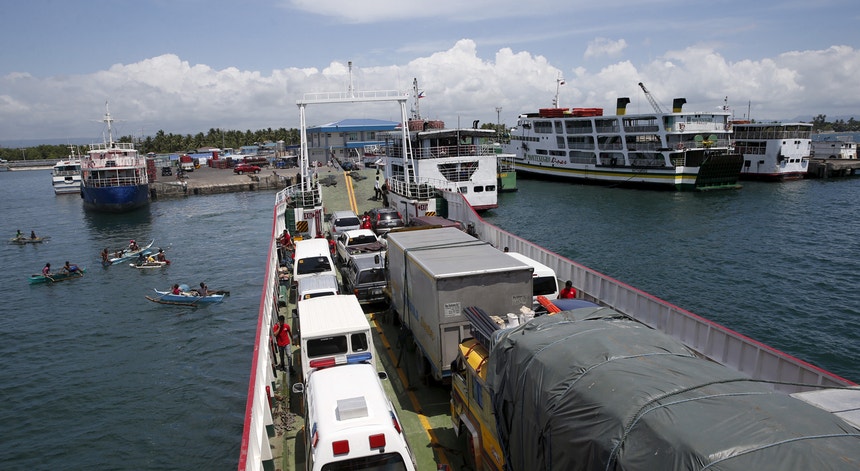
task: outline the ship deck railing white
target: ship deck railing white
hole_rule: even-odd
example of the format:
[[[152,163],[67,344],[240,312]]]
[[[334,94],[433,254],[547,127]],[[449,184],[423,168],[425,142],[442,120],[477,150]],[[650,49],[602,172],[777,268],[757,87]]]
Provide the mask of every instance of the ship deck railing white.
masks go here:
[[[683,343],[699,354],[758,380],[770,382],[775,390],[790,393],[815,390],[820,388],[857,386],[855,383],[724,327],[615,279],[559,255],[486,222],[469,206],[462,196],[448,195],[448,218],[461,222],[474,235],[500,249],[506,247],[511,251],[520,253],[552,268],[560,280],[570,280],[583,298],[610,307],[670,336]]]
[[[440,146],[415,148],[412,149],[412,159],[433,159],[453,157],[496,156],[495,148],[492,144],[482,145],[467,145]],[[391,157],[400,158],[403,156],[402,147],[396,146],[390,146],[387,151]]]
[[[396,177],[391,177],[388,181],[389,190],[397,194],[414,198],[426,199],[434,197],[436,194],[436,188],[427,183],[414,183],[406,182]]]
[[[92,178],[87,179],[85,186],[89,188],[109,187],[141,185],[147,182],[143,177],[115,177],[113,178],[100,178],[96,179]]]
[[[286,204],[291,207],[304,208],[313,208],[322,204],[322,196],[320,188],[318,184],[314,184],[310,189],[304,189],[302,182],[287,188],[278,193],[278,197],[283,199]],[[281,202],[280,198],[277,202]]]
[[[133,143],[119,142],[114,142],[112,143],[96,143],[90,144],[90,151],[109,151],[113,150],[122,151],[135,151]]]
[[[122,157],[115,155],[109,155],[100,154],[95,157],[85,158],[81,166],[91,169],[103,169],[126,168],[133,168],[145,166],[145,158],[141,157]]]

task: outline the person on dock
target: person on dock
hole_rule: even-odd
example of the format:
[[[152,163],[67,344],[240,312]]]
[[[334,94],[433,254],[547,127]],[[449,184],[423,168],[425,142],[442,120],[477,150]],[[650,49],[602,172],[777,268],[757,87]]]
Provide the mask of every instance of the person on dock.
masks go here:
[[[378,169],[377,169],[374,189],[375,193],[374,199],[375,201],[379,201],[381,199],[382,195],[382,190],[381,186],[380,173]]]
[[[294,370],[291,364],[291,354],[290,350],[291,338],[291,330],[289,325],[285,323],[285,315],[278,315],[278,323],[273,326],[273,330],[278,348],[280,360],[279,369],[286,372],[288,367],[290,372],[293,374]]]
[[[559,294],[558,299],[569,299],[576,298],[577,293],[576,289],[572,287],[572,280],[567,280],[564,288]]]

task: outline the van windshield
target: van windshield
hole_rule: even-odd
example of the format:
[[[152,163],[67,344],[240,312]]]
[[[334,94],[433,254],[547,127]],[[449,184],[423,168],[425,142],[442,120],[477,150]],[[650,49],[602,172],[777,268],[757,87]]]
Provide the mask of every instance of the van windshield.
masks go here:
[[[296,270],[296,274],[300,275],[333,271],[327,257],[320,256],[322,257],[308,257],[298,260]]]
[[[387,453],[383,454],[374,454],[369,456],[359,457],[347,460],[329,463],[322,466],[322,471],[366,471],[375,470],[398,471],[407,469],[402,455],[398,453]]]

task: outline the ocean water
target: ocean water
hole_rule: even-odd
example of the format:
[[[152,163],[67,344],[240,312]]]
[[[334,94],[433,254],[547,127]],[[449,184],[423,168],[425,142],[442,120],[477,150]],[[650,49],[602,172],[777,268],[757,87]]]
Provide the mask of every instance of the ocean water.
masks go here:
[[[0,291],[3,305],[0,326],[0,469],[235,469],[238,460],[267,241],[271,235],[273,192],[227,194],[153,202],[151,208],[117,216],[84,212],[79,195],[53,195],[49,170],[0,173],[0,208],[2,231],[10,239],[18,229],[52,237],[44,244],[0,244]],[[164,248],[173,265],[161,270],[138,270],[125,265],[101,267],[99,253],[105,246],[112,250],[127,245],[131,238],[144,243],[154,239],[156,247]],[[231,293],[224,303],[197,309],[151,303],[144,296],[177,283],[197,284],[202,281]],[[27,276],[40,271],[47,261],[57,270],[67,260],[87,268],[84,278],[45,285],[29,285]]]
[[[149,209],[122,215],[84,213],[78,195],[53,195],[49,171],[0,172],[0,231],[11,239],[17,230],[52,236],[44,245],[0,244],[0,297],[3,305],[0,324],[0,469],[235,469],[238,460],[251,359],[274,196],[272,192],[224,194],[153,202]],[[810,180],[780,184],[746,184],[743,190],[697,194],[627,190],[520,179],[518,193],[500,195],[500,208],[486,215],[491,222],[572,259],[851,380],[860,382],[860,213],[860,179]],[[99,251],[124,246],[131,238],[165,248],[172,265],[162,270],[139,270],[126,266],[100,267]],[[144,296],[177,283],[200,283],[232,292],[223,304],[194,309],[150,303]],[[59,267],[66,260],[88,267],[85,277],[51,285],[29,285],[26,278],[48,262]]]
[[[806,180],[778,184],[747,182],[740,191],[685,193],[632,190],[523,179],[519,179],[519,192],[500,195],[500,206],[485,218],[498,226],[578,262],[734,330],[853,381],[860,382],[860,189],[860,179]]]

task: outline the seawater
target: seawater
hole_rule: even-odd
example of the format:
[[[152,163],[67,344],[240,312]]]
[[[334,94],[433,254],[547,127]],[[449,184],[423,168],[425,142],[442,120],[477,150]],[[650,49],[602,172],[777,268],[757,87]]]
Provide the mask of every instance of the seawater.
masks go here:
[[[84,212],[78,195],[53,195],[49,171],[0,172],[0,233],[11,239],[17,229],[53,237],[48,243],[24,246],[0,243],[0,291],[3,303],[0,331],[0,469],[235,469],[238,460],[248,382],[274,199],[273,192],[239,193],[156,201],[147,209],[117,216]],[[780,184],[746,184],[742,190],[696,194],[629,190],[520,179],[518,192],[500,195],[500,208],[485,215],[490,222],[569,258],[760,341],[854,381],[860,380],[860,227],[860,179],[810,180]],[[139,270],[126,266],[100,267],[99,251],[125,246],[131,238],[165,248],[173,265],[161,270]],[[200,283],[232,292],[223,304],[198,309],[158,305],[144,297],[175,283]],[[26,278],[48,262],[57,268],[66,260],[88,267],[85,277],[51,285],[29,285]]]
[[[248,381],[272,217],[274,192],[239,193],[156,201],[149,208],[119,215],[85,212],[79,195],[53,195],[49,170],[8,172],[0,173],[0,218],[5,239],[0,246],[0,288],[3,313],[0,324],[0,469],[235,469],[239,456]],[[126,265],[101,267],[99,251],[126,246],[130,239],[164,248],[172,264],[166,269],[139,270]],[[159,305],[144,298],[177,282],[194,286],[203,280],[211,288],[231,291],[222,304],[199,308]],[[29,285],[27,276],[39,272],[47,261],[57,270],[66,260],[87,267],[84,278],[45,285]],[[6,243],[18,229],[52,237],[47,243],[22,246]]]
[[[697,193],[653,192],[524,179],[518,181],[519,192],[499,195],[499,208],[486,215],[487,221],[550,250],[685,309],[850,380],[860,383],[860,179],[808,180],[779,183],[745,182],[741,190]]]

